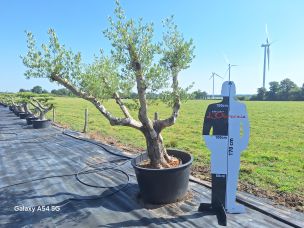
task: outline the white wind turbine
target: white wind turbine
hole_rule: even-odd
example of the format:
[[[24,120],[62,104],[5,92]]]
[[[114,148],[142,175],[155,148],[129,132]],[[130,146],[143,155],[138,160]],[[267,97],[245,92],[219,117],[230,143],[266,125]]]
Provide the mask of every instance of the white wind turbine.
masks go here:
[[[214,100],[214,80],[215,76],[219,77],[223,79],[221,76],[216,73],[212,72],[211,77],[210,75],[209,81],[212,77],[213,79],[213,93],[212,97]]]
[[[269,69],[270,53],[270,46],[273,42],[270,43],[269,40],[268,34],[267,23],[265,27],[266,37],[266,43],[262,44],[261,47],[264,48],[264,57],[263,74],[263,88],[265,88],[265,84],[266,68],[266,60],[267,58],[268,66],[268,71]]]
[[[228,66],[228,69],[227,69],[225,74],[226,74],[228,70],[229,73],[229,82],[230,80],[231,76],[230,78],[231,74],[231,68],[235,66],[239,66],[237,65],[230,64],[230,63],[227,57],[226,56],[225,54],[224,56],[225,60]]]

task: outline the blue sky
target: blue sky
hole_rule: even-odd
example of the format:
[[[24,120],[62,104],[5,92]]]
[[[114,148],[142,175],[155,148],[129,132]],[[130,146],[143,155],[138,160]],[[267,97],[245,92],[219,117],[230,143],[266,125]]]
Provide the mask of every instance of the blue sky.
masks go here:
[[[122,0],[121,3],[125,10],[127,16],[135,18],[143,17],[146,22],[154,22],[156,26],[156,33],[161,31],[161,20],[173,14],[176,22],[186,38],[193,38],[196,47],[195,52],[196,57],[190,68],[180,74],[181,85],[187,86],[191,81],[195,82],[194,89],[200,89],[212,93],[212,81],[208,79],[213,71],[225,77],[227,67],[224,56],[225,54],[231,63],[240,65],[232,69],[231,75],[236,84],[238,94],[248,94],[255,93],[258,87],[262,86],[263,50],[260,46],[266,40],[265,24],[268,25],[269,36],[270,40],[275,42],[271,47],[270,71],[266,75],[267,86],[270,81],[279,81],[288,77],[300,86],[304,83],[304,0],[233,0],[229,1],[221,0],[152,0]],[[0,0],[0,28],[1,32],[0,53],[0,91],[17,91],[21,88],[29,89],[36,85],[40,85],[49,90],[59,87],[57,85],[49,82],[45,79],[34,79],[26,80],[23,74],[25,69],[18,55],[26,54],[26,43],[24,30],[32,31],[39,43],[47,41],[47,30],[51,27],[55,29],[61,42],[73,50],[82,52],[84,61],[88,63],[92,60],[94,54],[98,54],[100,47],[106,50],[110,47],[108,41],[103,37],[102,32],[108,25],[107,16],[112,15],[115,5],[113,0],[85,0],[68,0],[62,1],[56,0],[34,1]],[[216,79],[215,93],[219,93],[222,81],[221,79]]]

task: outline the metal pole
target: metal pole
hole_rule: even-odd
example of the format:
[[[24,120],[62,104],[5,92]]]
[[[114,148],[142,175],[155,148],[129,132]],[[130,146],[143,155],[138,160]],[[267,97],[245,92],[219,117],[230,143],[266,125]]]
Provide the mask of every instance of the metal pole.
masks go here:
[[[263,74],[263,88],[265,88],[265,80],[266,66],[266,45],[264,48],[264,59]]]
[[[86,108],[85,111],[85,119],[84,128],[83,132],[86,133],[87,133],[88,123],[88,108]]]
[[[214,98],[214,73],[213,75],[213,100]]]
[[[229,66],[229,82],[230,80],[230,69],[231,67],[229,63],[228,68]]]
[[[53,111],[52,115],[53,113],[52,120],[54,123],[55,121],[55,108],[53,106]]]

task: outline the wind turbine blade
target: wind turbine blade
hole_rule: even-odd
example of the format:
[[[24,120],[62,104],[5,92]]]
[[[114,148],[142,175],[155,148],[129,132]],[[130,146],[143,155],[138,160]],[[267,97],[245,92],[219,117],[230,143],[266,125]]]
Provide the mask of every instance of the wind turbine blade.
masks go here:
[[[268,45],[267,50],[267,54],[268,66],[268,70],[269,70],[270,56],[270,49]]]
[[[225,78],[228,71],[229,71],[229,67],[228,67],[224,74],[224,76]]]
[[[209,79],[210,80],[213,76],[213,74],[212,74]]]
[[[224,78],[219,75],[215,73],[215,75],[223,79]]]
[[[223,53],[223,56],[227,65],[229,64],[229,60],[226,55],[227,54]]]

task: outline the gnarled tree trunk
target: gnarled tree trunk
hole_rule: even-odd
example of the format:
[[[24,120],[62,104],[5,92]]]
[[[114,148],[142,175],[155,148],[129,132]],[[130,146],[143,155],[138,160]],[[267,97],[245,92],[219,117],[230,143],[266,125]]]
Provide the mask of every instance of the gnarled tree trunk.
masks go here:
[[[172,159],[171,158],[167,153],[161,134],[155,131],[156,134],[151,135],[150,131],[143,128],[142,132],[144,135],[146,141],[147,151],[150,161],[151,166],[155,168],[168,168],[169,166],[168,162]]]

